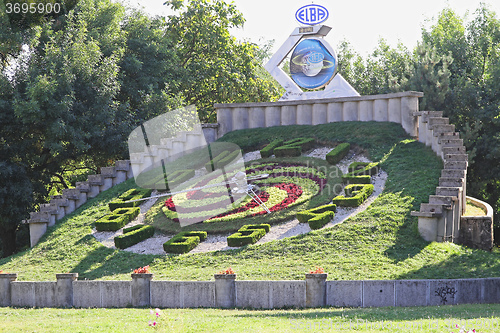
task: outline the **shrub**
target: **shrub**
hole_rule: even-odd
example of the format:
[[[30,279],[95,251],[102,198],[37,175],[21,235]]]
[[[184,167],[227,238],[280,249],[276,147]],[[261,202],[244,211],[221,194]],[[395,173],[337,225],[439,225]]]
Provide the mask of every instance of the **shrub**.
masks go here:
[[[348,143],[342,143],[338,145],[326,155],[326,159],[328,163],[334,165],[341,161],[348,153],[350,149],[350,144]]]
[[[350,174],[348,174],[342,176],[342,180],[344,184],[370,184],[371,182],[371,176],[367,175],[358,176],[354,176]]]
[[[205,240],[207,236],[207,232],[203,231],[190,231],[186,232],[181,232],[176,235],[171,239],[162,245],[166,253],[176,253],[180,254],[189,252],[197,246],[201,241]]]
[[[240,228],[237,232],[227,237],[228,246],[233,247],[240,247],[244,245],[253,244],[263,237],[270,229],[270,224],[259,224],[257,225],[245,225]]]
[[[371,184],[364,185],[357,185],[363,187],[358,190],[352,190],[353,187],[347,190],[355,196],[350,197],[338,196],[333,199],[332,202],[340,206],[351,207],[357,207],[363,203],[374,191],[374,186]]]
[[[315,143],[315,139],[311,138],[298,138],[283,143],[283,146],[278,147],[274,149],[274,153],[276,157],[293,157],[300,156],[303,151],[309,149],[313,147]]]
[[[329,205],[324,205],[307,210],[299,212],[298,212],[296,216],[299,221],[299,222],[304,223],[308,222],[309,220],[318,215],[328,211],[335,212],[336,212],[336,205],[334,204],[327,204]]]
[[[365,163],[367,162],[353,162],[348,168],[350,174],[354,176],[367,175],[372,176],[378,174],[379,170],[379,163],[377,162]]]
[[[311,229],[315,230],[316,229],[320,229],[334,218],[335,214],[333,211],[325,211],[325,212],[318,214],[309,220],[308,223]]]
[[[133,200],[142,199],[150,196],[152,192],[152,189],[139,189],[135,188],[137,189],[132,189],[127,191],[121,195],[116,199],[108,203],[109,209],[113,211],[119,208],[130,207],[135,207],[140,205],[141,203],[140,201],[132,202],[127,202]]]
[[[138,243],[144,240],[153,236],[154,234],[154,228],[149,225],[137,225],[123,230],[124,234],[114,238],[114,242],[116,247],[122,249],[129,247]]]
[[[99,219],[95,223],[96,229],[99,231],[114,231],[118,230],[134,219],[140,212],[140,208],[136,207],[132,207],[127,209],[127,208],[120,209],[119,213],[114,212]]]
[[[263,158],[267,158],[273,155],[274,153],[274,149],[282,145],[284,141],[279,139],[276,139],[269,144],[260,151],[262,159]]]

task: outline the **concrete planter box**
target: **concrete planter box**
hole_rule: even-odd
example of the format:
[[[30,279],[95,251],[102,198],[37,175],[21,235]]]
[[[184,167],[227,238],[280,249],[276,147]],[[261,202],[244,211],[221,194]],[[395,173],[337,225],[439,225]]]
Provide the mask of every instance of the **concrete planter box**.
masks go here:
[[[131,290],[132,302],[132,306],[136,307],[149,306],[151,305],[150,290],[150,281],[154,278],[152,273],[131,273],[132,281]]]
[[[235,286],[236,274],[214,274],[215,282],[215,306],[222,308],[233,308],[235,305],[236,294],[235,291],[236,290]]]
[[[326,305],[326,281],[328,274],[326,273],[320,273],[318,274],[310,273],[305,274],[306,284],[306,307],[320,307]]]
[[[10,283],[17,280],[17,273],[1,273],[0,276],[0,307],[6,307],[11,305],[11,287]]]

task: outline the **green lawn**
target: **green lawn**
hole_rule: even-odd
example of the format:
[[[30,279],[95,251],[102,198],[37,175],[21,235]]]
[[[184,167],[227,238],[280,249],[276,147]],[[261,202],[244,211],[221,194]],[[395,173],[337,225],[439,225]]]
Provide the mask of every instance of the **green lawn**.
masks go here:
[[[253,310],[235,309],[229,310],[207,309],[162,309],[156,329],[148,326],[149,320],[155,320],[155,315],[150,315],[150,309],[32,309],[0,308],[0,332],[51,332],[78,332],[107,333],[146,332],[150,331],[187,333],[192,332],[346,332],[430,332],[434,333],[449,332],[459,332],[455,325],[465,326],[469,329],[475,328],[478,333],[500,331],[500,305],[472,305],[404,308],[370,308],[362,309],[340,308],[329,308],[289,310]]]
[[[230,266],[238,273],[238,279],[271,280],[304,279],[304,273],[316,266],[322,266],[328,274],[328,280],[457,278],[500,277],[500,251],[488,252],[470,249],[459,245],[446,243],[430,243],[423,241],[417,233],[415,217],[411,217],[410,212],[419,209],[420,203],[428,201],[428,195],[435,193],[443,162],[428,147],[408,137],[398,124],[369,122],[365,123],[350,122],[310,126],[293,126],[247,130],[230,133],[221,139],[236,143],[248,152],[262,147],[274,138],[290,138],[310,136],[325,144],[333,144],[337,142],[349,142],[365,153],[374,161],[381,161],[381,168],[389,174],[385,190],[368,209],[340,225],[277,241],[245,247],[237,250],[195,254],[159,256],[134,254],[106,248],[96,241],[91,234],[94,221],[108,212],[107,203],[124,191],[134,186],[134,181],[130,180],[103,193],[51,227],[34,248],[0,260],[0,270],[19,273],[19,280],[55,280],[55,273],[79,272],[79,279],[130,280],[131,270],[149,264],[157,280],[212,280],[214,273]]]

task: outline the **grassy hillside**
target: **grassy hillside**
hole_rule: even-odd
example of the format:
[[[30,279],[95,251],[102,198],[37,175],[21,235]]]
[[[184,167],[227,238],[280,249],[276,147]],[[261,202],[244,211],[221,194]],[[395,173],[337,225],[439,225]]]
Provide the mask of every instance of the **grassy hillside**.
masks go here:
[[[349,122],[310,126],[293,126],[248,130],[229,133],[222,140],[237,143],[247,152],[259,148],[274,138],[290,138],[311,136],[326,144],[334,144],[341,141],[355,144],[373,160],[382,162],[381,167],[389,174],[385,190],[368,209],[340,225],[298,236],[235,250],[196,254],[157,256],[135,254],[106,248],[96,241],[91,234],[94,220],[108,212],[107,203],[135,184],[130,180],[103,193],[60,221],[46,233],[37,246],[14,256],[0,260],[0,270],[19,273],[19,280],[55,280],[55,274],[63,272],[78,272],[81,279],[129,280],[131,270],[140,266],[150,265],[156,279],[173,280],[211,280],[215,272],[230,266],[236,271],[239,279],[303,279],[306,272],[315,266],[322,266],[329,274],[328,279],[404,279],[500,277],[500,253],[497,249],[492,253],[447,243],[428,243],[422,240],[416,230],[416,218],[410,216],[410,211],[419,209],[420,203],[427,202],[438,183],[442,162],[428,147],[408,137],[399,125],[388,123],[367,123]]]

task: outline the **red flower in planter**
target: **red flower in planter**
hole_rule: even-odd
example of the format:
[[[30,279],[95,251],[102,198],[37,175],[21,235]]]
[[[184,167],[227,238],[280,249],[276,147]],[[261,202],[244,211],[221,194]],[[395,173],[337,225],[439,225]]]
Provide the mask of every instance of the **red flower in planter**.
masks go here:
[[[147,266],[141,267],[137,269],[136,269],[132,272],[135,274],[149,274],[151,273],[150,268],[150,267],[148,264]]]
[[[321,267],[316,266],[316,270],[312,271],[310,271],[310,274],[322,274],[324,273],[324,269]]]
[[[218,274],[235,274],[235,273],[230,266],[228,269],[220,271]]]

